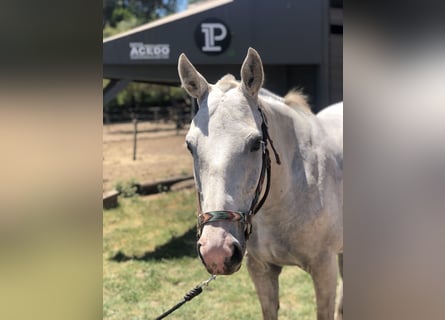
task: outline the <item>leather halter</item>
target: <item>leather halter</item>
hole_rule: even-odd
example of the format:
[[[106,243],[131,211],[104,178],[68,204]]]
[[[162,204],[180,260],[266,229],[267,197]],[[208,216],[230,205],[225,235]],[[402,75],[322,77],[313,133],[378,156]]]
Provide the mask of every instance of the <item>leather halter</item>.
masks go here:
[[[210,222],[224,220],[243,223],[245,236],[247,241],[252,231],[252,218],[260,209],[266,200],[270,189],[271,175],[271,162],[269,152],[267,145],[269,141],[275,156],[277,164],[281,164],[280,158],[269,135],[268,130],[267,118],[259,106],[258,109],[262,118],[262,122],[261,126],[262,132],[262,166],[260,176],[250,208],[248,212],[225,210],[221,210],[202,212],[200,195],[200,191],[197,190],[198,217],[197,230],[197,236],[200,237],[204,225]],[[259,200],[263,187],[264,179],[266,179],[266,188],[261,200]]]

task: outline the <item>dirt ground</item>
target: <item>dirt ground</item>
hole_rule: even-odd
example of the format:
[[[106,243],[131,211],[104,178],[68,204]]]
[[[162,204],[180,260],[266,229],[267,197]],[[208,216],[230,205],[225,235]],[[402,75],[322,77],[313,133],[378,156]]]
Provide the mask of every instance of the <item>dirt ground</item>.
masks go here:
[[[134,123],[103,125],[103,191],[105,192],[114,188],[116,182],[120,181],[124,182],[133,179],[139,182],[147,182],[167,178],[192,174],[192,158],[186,148],[184,141],[187,131],[187,127],[181,130],[176,130],[175,123],[167,123],[139,122],[138,127],[136,154],[136,160],[133,160],[134,128]]]

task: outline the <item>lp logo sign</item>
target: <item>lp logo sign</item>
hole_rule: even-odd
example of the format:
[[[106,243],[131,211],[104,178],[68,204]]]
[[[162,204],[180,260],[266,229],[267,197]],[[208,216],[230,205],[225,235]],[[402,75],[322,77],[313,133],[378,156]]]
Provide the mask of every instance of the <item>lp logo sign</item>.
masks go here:
[[[222,51],[221,46],[216,46],[214,42],[224,40],[227,34],[227,28],[221,23],[201,23],[201,32],[204,33],[204,41],[205,45],[201,49],[206,52],[218,52]],[[216,31],[221,32],[216,36]]]
[[[198,46],[201,51],[207,54],[212,55],[216,55],[220,54],[226,50],[230,43],[230,33],[228,28],[221,20],[214,18],[210,18],[212,19],[207,19],[199,24],[195,31],[195,39]]]

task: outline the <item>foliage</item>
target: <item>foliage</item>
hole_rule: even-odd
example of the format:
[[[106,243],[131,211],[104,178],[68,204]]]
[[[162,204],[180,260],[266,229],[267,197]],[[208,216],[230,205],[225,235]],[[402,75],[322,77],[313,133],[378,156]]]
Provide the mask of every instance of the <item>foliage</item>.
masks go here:
[[[106,25],[103,30],[103,37],[106,38],[126,31],[134,28],[142,24],[140,20],[133,16],[128,17],[130,18],[121,21],[117,23],[115,27],[111,27],[110,25]]]
[[[151,113],[148,111],[150,107],[169,107],[173,106],[177,110],[187,110],[183,108],[185,102],[190,102],[190,98],[187,97],[185,92],[181,88],[156,85],[152,84],[138,83],[133,82],[128,85],[126,89],[119,92],[117,96],[104,107],[104,121],[121,121],[126,119],[129,120],[134,112],[138,117],[143,117]],[[160,114],[162,118],[169,111],[162,111]],[[170,120],[174,120],[173,118],[169,118]],[[109,117],[113,117],[113,120]]]
[[[103,225],[103,318],[107,320],[122,319],[153,319],[181,300],[185,293],[209,277],[196,254],[196,236],[195,195],[193,189],[162,194],[146,198],[142,197],[122,199],[120,207],[104,212]],[[261,309],[253,286],[244,264],[239,271],[232,276],[220,276],[207,287],[202,294],[173,313],[172,319],[210,319],[214,320],[237,319],[261,319]],[[285,267],[280,277],[280,319],[299,319],[306,320],[315,318],[315,299],[311,280],[308,274],[295,267]]]
[[[133,197],[136,195],[137,187],[137,182],[135,179],[131,179],[127,181],[118,181],[115,186],[115,189],[119,192],[121,196],[126,198]]]
[[[170,105],[172,100],[184,100],[186,97],[186,93],[181,88],[142,83],[138,83],[134,82],[129,84],[126,88],[126,90],[123,90],[117,95],[115,100],[110,103],[112,105],[124,106],[134,107],[151,106],[155,105],[160,106],[165,106]]]
[[[118,7],[113,10],[112,15],[110,22],[110,26],[114,28],[115,28],[117,23],[122,21],[131,19],[135,15],[127,8],[122,7]]]
[[[103,23],[104,37],[112,35],[132,28],[138,25],[155,20],[166,15],[176,12],[184,0],[103,0]]]

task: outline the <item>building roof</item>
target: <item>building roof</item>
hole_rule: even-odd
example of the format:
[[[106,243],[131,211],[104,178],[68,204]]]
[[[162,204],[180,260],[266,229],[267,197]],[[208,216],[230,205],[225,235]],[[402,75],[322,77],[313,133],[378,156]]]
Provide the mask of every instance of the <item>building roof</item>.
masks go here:
[[[103,78],[174,85],[178,85],[177,63],[179,55],[184,52],[195,66],[210,82],[214,82],[227,73],[231,73],[239,78],[240,66],[249,47],[253,47],[260,53],[266,72],[266,87],[281,95],[293,87],[303,87],[308,94],[317,96],[316,103],[320,105],[326,103],[328,75],[330,30],[329,11],[329,1],[323,0],[300,1],[278,0],[215,0],[202,3],[182,12],[145,24],[126,32],[107,38],[103,40]]]
[[[271,0],[218,0],[201,4],[190,9],[138,27],[127,32],[103,40],[103,51],[104,77],[107,66],[116,65],[176,65],[179,54],[185,52],[192,62],[196,64],[237,64],[241,63],[249,46],[253,47],[259,51],[265,64],[320,64],[323,58],[323,46],[326,40],[326,36],[329,31],[328,21],[327,1],[321,0],[301,1]],[[214,40],[221,36],[223,31],[227,31],[224,40],[230,40],[223,52],[205,52],[201,49],[205,47],[201,42],[213,32]],[[169,54],[159,55],[131,55],[132,50],[136,54],[135,46],[139,48],[141,53],[155,49]],[[224,25],[225,30],[221,30],[220,24]],[[157,45],[166,45],[163,47],[154,47]]]
[[[177,20],[183,19],[195,14],[217,7],[233,2],[235,0],[209,0],[211,1],[206,1],[192,5],[191,5],[184,11],[172,14],[167,16],[148,23],[142,25],[125,32],[112,36],[106,38],[102,41],[104,43],[130,35],[136,33],[148,30],[156,27],[162,25],[170,23]]]

